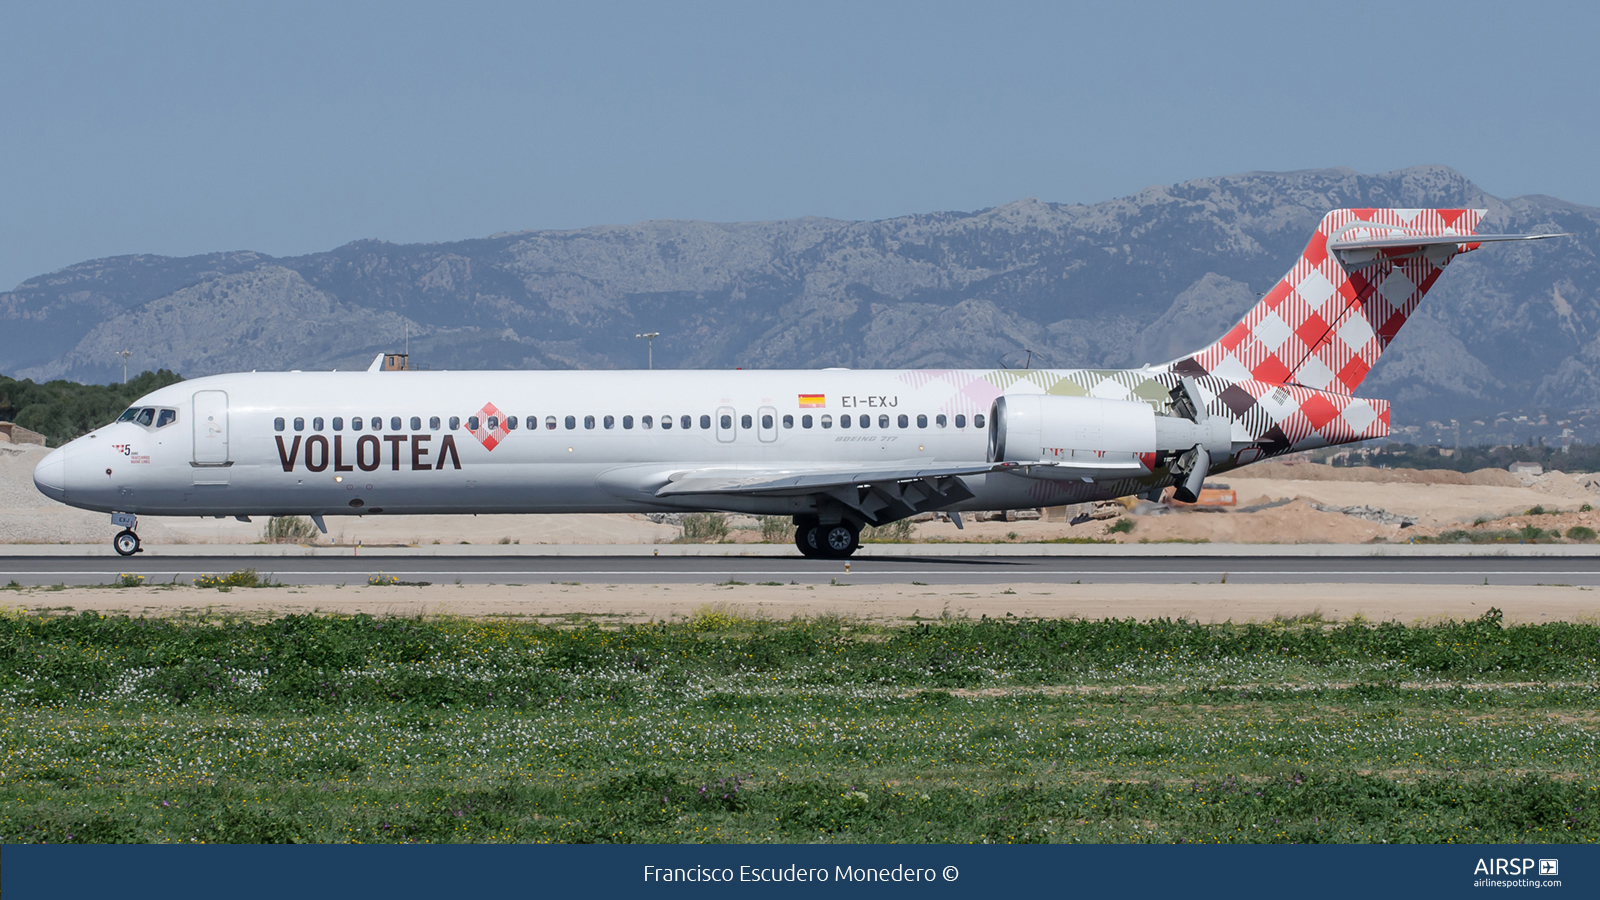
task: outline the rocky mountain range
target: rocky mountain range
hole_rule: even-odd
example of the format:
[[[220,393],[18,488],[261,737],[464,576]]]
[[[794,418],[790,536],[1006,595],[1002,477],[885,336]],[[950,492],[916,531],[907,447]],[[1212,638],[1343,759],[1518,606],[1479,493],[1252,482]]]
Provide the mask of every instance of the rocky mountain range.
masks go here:
[[[409,339],[412,361],[436,368],[643,368],[646,348],[635,333],[659,330],[654,359],[663,368],[879,367],[1118,366],[1163,361],[1208,343],[1227,329],[1287,270],[1326,210],[1345,206],[1486,207],[1485,232],[1563,231],[1575,237],[1526,245],[1490,245],[1454,262],[1360,391],[1397,401],[1397,421],[1491,415],[1498,409],[1600,407],[1600,210],[1542,196],[1496,199],[1450,168],[1426,165],[1371,176],[1344,169],[1234,175],[1148,188],[1135,195],[1086,206],[1025,199],[981,211],[928,213],[869,223],[813,218],[749,223],[658,221],[566,231],[528,231],[435,245],[358,241],[326,252],[281,259],[247,251],[178,258],[142,255],[92,260],[26,281],[0,298],[0,371],[23,377],[108,381],[120,376],[124,348],[131,371],[167,367],[191,376],[236,370],[356,368]]]

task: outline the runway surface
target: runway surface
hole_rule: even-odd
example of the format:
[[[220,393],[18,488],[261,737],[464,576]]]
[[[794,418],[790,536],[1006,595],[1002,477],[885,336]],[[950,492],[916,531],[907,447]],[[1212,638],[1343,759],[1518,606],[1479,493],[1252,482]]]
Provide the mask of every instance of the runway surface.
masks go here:
[[[823,561],[783,557],[472,557],[468,558],[192,557],[171,556],[127,559],[18,556],[0,559],[0,583],[13,581],[23,586],[107,584],[125,573],[144,575],[147,583],[188,583],[198,576],[255,567],[260,575],[288,584],[363,584],[379,574],[405,582],[484,584],[699,584],[737,582],[960,585],[983,584],[1184,584],[1188,583],[1271,584],[1339,583],[1343,584],[1518,585],[1600,586],[1600,558],[1522,558],[1488,557],[1416,558],[1247,556],[1187,558],[909,557]]]

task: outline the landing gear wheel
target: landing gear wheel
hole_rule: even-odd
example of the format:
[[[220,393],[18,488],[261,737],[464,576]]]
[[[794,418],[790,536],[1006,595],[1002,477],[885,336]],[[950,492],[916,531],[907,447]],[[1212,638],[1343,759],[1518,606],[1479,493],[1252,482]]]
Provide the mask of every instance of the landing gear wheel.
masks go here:
[[[859,546],[859,530],[848,522],[841,522],[833,525],[819,526],[816,532],[818,546],[827,558],[840,559],[847,558],[853,554]]]
[[[806,558],[817,558],[822,555],[818,538],[819,526],[812,524],[804,524],[797,526],[795,542],[797,547]]]
[[[120,556],[131,556],[141,551],[139,538],[133,531],[124,529],[113,537],[113,547]]]

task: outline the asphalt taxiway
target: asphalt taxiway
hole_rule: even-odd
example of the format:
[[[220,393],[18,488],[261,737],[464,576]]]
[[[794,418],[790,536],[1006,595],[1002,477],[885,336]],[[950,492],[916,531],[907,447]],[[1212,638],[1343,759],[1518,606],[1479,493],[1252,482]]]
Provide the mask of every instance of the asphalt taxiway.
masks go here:
[[[979,585],[984,584],[1320,584],[1535,585],[1600,586],[1600,556],[1320,556],[1252,555],[1055,557],[1014,555],[858,557],[848,561],[810,560],[788,555],[719,557],[530,555],[416,556],[348,556],[170,555],[132,557],[8,555],[0,558],[0,580],[25,586],[108,584],[125,574],[143,575],[146,583],[188,584],[196,577],[249,568],[279,583],[302,585],[365,584],[372,578],[430,584],[714,584],[718,583]]]

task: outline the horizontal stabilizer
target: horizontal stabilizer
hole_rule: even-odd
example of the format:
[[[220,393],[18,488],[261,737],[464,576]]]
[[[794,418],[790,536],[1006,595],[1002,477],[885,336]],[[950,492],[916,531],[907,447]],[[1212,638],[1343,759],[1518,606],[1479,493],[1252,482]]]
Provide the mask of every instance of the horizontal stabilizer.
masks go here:
[[[1396,234],[1389,231],[1376,234],[1357,236],[1342,236],[1328,242],[1328,250],[1335,251],[1370,249],[1391,249],[1447,245],[1476,244],[1490,242],[1538,240],[1571,235],[1564,233],[1534,234],[1447,235],[1426,236],[1410,234]]]

